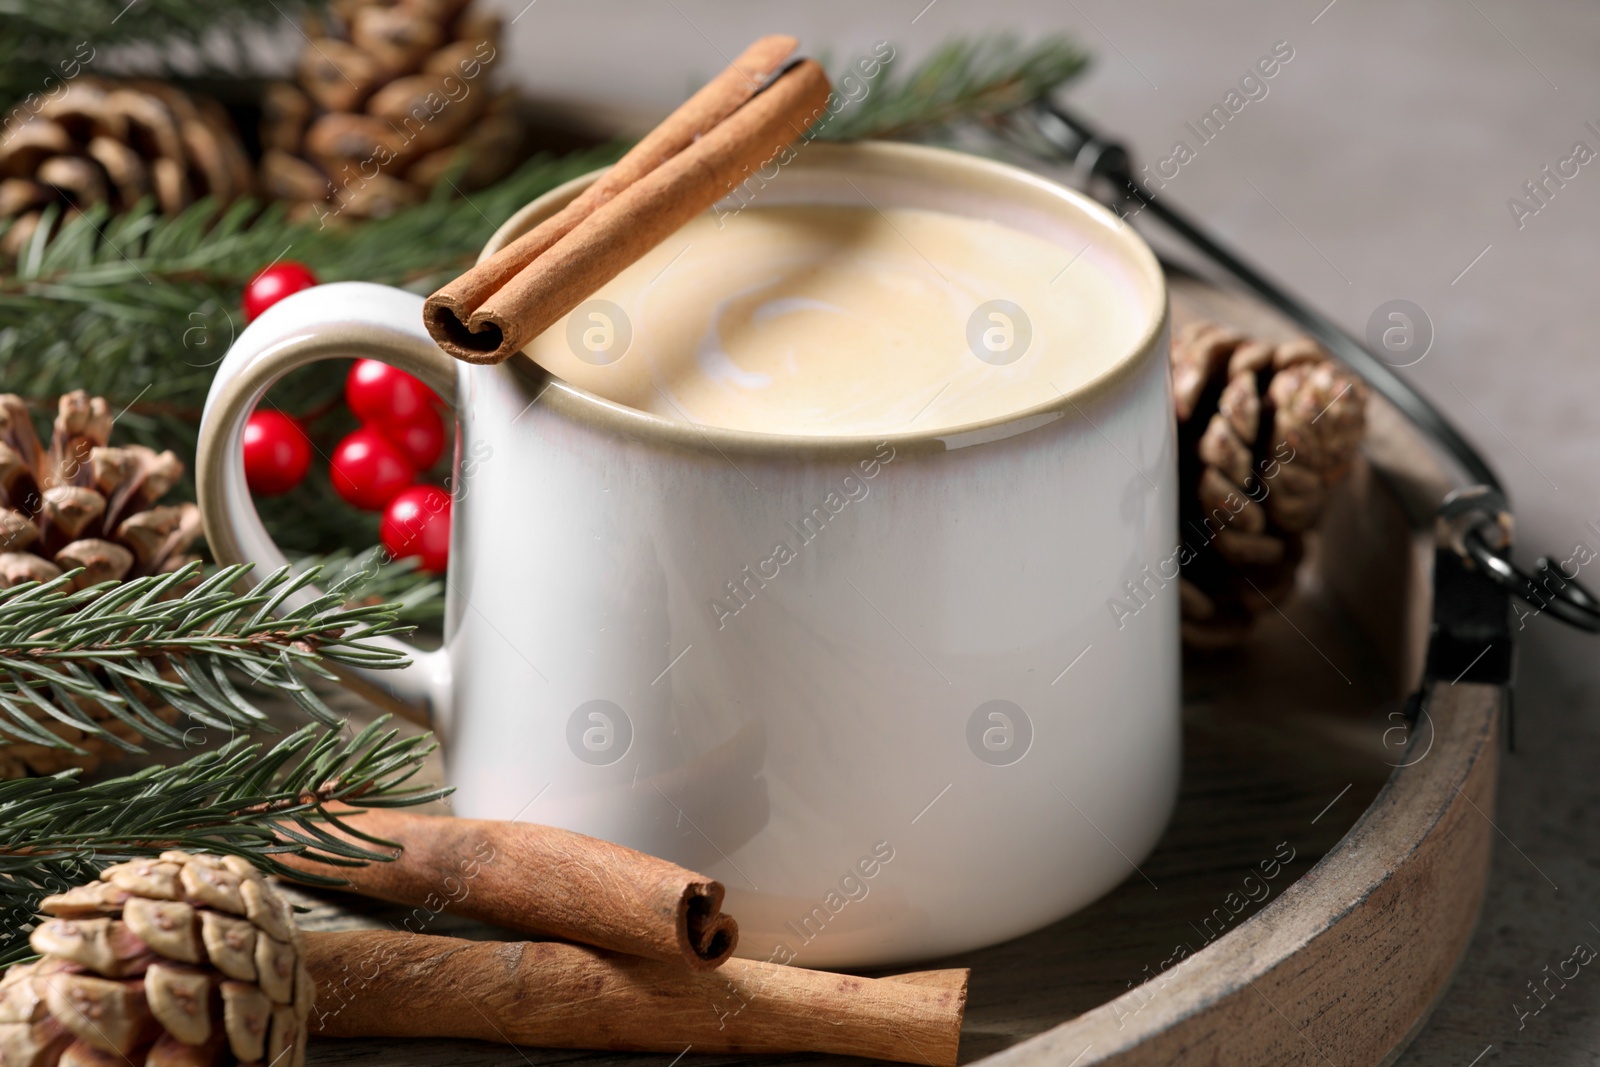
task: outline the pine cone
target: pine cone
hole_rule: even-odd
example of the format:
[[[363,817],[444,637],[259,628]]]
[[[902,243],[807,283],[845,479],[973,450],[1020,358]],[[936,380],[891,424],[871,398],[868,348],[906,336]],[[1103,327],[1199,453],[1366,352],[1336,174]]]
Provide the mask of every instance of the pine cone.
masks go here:
[[[524,134],[512,94],[491,95],[487,82],[498,49],[499,19],[464,10],[468,0],[339,0],[327,20],[310,24],[296,82],[270,86],[263,101],[261,184],[268,194],[300,205],[298,214],[318,217],[381,217],[426,198],[431,189],[448,180],[461,192],[487,185],[506,174],[517,161]]]
[[[1186,643],[1203,648],[1228,647],[1244,639],[1255,617],[1292,589],[1305,535],[1319,519],[1328,489],[1345,479],[1365,431],[1366,386],[1306,337],[1277,345],[1251,339],[1212,323],[1196,321],[1173,338],[1171,354],[1180,452],[1180,501],[1183,633]]]
[[[170,572],[195,558],[185,553],[201,532],[198,509],[191,502],[162,507],[156,504],[183,475],[183,465],[172,451],[157,453],[143,446],[110,447],[112,418],[106,401],[80,390],[61,396],[48,449],[38,440],[25,401],[14,395],[0,394],[0,588],[31,580],[51,580],[70,568],[86,568],[74,583],[78,589],[103,581]]]
[[[241,858],[166,852],[155,860],[138,860],[106,868],[97,880],[41,901],[45,914],[29,941],[40,960],[11,968],[0,981],[0,1063],[8,1067],[103,1067],[133,1064],[168,1067],[255,1063],[297,1067],[304,1063],[306,1020],[315,993],[290,905],[251,864]]]
[[[109,447],[112,418],[105,400],[78,391],[61,396],[49,447],[39,442],[26,403],[15,395],[0,395],[0,588],[59,577],[66,569],[85,568],[73,583],[78,589],[103,581],[170,572],[196,558],[186,552],[201,530],[198,508],[191,503],[163,506],[156,504],[182,476],[184,466],[170,450],[159,454],[142,446]],[[27,743],[0,744],[0,780],[53,773],[72,767],[93,770],[117,748],[105,738],[90,736],[39,711],[35,716],[41,728],[84,751]],[[136,743],[140,735],[98,702],[82,697],[77,706],[106,731],[125,742]],[[128,678],[129,692],[143,701],[150,712],[170,724],[178,714],[148,688]]]
[[[34,233],[48,204],[64,201],[71,214],[105,203],[117,212],[126,211],[143,197],[153,196],[163,213],[174,214],[205,195],[225,204],[252,191],[252,168],[227,113],[213,101],[191,96],[173,86],[153,81],[111,81],[81,76],[0,141],[0,219],[16,220],[0,240],[0,254],[13,260]]]

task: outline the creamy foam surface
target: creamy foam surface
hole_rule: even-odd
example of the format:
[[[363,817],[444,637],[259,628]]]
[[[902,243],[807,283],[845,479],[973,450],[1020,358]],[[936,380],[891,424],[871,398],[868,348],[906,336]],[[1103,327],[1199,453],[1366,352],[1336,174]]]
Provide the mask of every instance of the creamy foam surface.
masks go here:
[[[1152,314],[1130,269],[1086,234],[1062,244],[994,222],[919,209],[792,205],[748,208],[721,223],[711,213],[696,219],[594,294],[623,310],[625,325],[605,306],[588,302],[536,339],[526,350],[559,377],[613,401],[680,421],[762,433],[839,436],[940,430],[1006,415],[1058,398],[1111,369],[1138,344]]]

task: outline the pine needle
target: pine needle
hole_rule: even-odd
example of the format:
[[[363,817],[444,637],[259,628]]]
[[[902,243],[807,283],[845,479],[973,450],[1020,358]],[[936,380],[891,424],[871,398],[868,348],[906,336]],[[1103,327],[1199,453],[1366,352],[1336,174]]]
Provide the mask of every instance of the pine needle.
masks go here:
[[[313,568],[320,569],[323,585],[340,588],[348,603],[382,602],[393,612],[397,621],[402,623],[439,625],[442,621],[445,585],[439,576],[420,570],[416,558],[390,559],[383,548],[375,546],[356,554],[343,549],[327,554],[309,556],[295,562],[292,568],[297,572]]]
[[[173,573],[72,590],[73,571],[45,584],[31,583],[0,591],[0,743],[29,743],[81,752],[82,748],[40,727],[43,721],[59,722],[133,753],[144,749],[109,731],[106,715],[159,743],[174,748],[184,743],[184,731],[154,716],[149,705],[165,703],[195,722],[229,731],[273,730],[267,716],[239,691],[230,671],[253,688],[289,694],[315,720],[333,727],[341,722],[310,690],[309,677],[332,677],[324,662],[381,670],[405,665],[403,652],[375,638],[409,631],[396,621],[394,608],[380,602],[349,603],[360,577],[352,576],[288,611],[278,611],[319,575],[319,569],[280,569],[243,595],[233,591],[249,566],[220,567],[193,589],[165,600],[201,574],[199,562]]]
[[[90,880],[105,866],[174,849],[240,855],[270,873],[288,873],[277,858],[291,852],[346,866],[390,859],[393,853],[326,838],[321,828],[338,826],[351,807],[396,807],[430,802],[450,791],[410,783],[435,746],[429,735],[402,737],[381,718],[353,737],[341,741],[342,729],[309,724],[268,747],[241,738],[172,766],[148,768],[127,776],[81,785],[76,771],[0,783],[0,966],[30,955],[26,940],[41,898]]]
[[[877,139],[924,139],[938,135],[959,122],[982,122],[1051,94],[1086,69],[1090,57],[1071,38],[1054,35],[1026,45],[1010,35],[951,41],[902,75],[903,61],[891,59],[867,86],[865,95],[828,120],[819,137],[832,140]]]

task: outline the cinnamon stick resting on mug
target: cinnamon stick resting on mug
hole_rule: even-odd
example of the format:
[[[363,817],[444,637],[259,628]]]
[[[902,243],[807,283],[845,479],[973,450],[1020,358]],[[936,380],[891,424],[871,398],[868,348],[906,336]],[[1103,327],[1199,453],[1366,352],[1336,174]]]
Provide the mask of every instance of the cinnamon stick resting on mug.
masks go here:
[[[826,103],[832,88],[820,66],[810,59],[782,66],[795,48],[794,38],[774,36],[757,41],[725,71],[701,89],[565,209],[430,296],[423,309],[426,328],[441,348],[459,360],[487,364],[503,362],[627,267],[727,193],[750,170],[772,158],[801,136]]]
[[[956,1062],[969,972],[965,969],[919,972],[875,980],[736,958],[714,973],[688,973],[676,965],[559,943],[497,943],[386,931],[305,933],[306,961],[318,989],[308,1024],[311,1033],[331,1037],[457,1037],[548,1047],[681,1053],[688,1046],[707,1053],[817,1052],[953,1067]]]
[[[723,884],[664,860],[572,831],[529,823],[463,819],[384,810],[342,814],[341,821],[358,832],[402,846],[394,860],[353,868],[329,866],[297,856],[279,857],[287,866],[319,876],[344,879],[353,892],[391,902],[442,911],[541,936],[561,938],[703,971],[719,967],[732,954],[738,938],[737,923],[722,912]]]

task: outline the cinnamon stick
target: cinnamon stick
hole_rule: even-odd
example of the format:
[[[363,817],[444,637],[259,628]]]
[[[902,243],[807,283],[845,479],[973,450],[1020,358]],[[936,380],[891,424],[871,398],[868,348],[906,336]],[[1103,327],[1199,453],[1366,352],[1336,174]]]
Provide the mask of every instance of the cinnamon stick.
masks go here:
[[[716,973],[690,973],[674,965],[572,945],[540,942],[496,943],[387,931],[305,933],[306,961],[318,989],[308,1024],[312,1033],[332,1037],[457,1037],[544,1047],[662,1052],[753,1053],[808,1052],[856,1056],[949,1067],[956,1063],[969,972],[965,969],[920,972],[876,980],[734,958]]]
[[[282,863],[307,873],[344,879],[355,893],[436,913],[447,912],[536,935],[561,938],[705,972],[718,967],[732,954],[738,938],[737,922],[720,911],[725,893],[721,883],[661,859],[575,832],[529,823],[465,819],[383,810],[341,815],[341,821],[358,832],[402,846],[395,860],[353,868],[328,866],[295,855],[280,857]]]
[[[761,86],[757,76],[774,72],[794,49],[793,38],[774,37],[757,42],[568,207],[431,296],[424,307],[424,322],[437,343],[455,358],[474,363],[498,363],[509,357],[632,263],[725,195],[747,172],[779,154],[803,132],[821,111],[832,89],[823,70],[812,60],[800,60]]]
[[[428,298],[424,312],[425,321],[435,338],[468,328],[462,325],[493,293],[605,203],[671,157],[682,151],[748,100],[793,53],[798,43],[793,37],[773,35],[758,40],[635,145],[622,158],[564,208]]]

